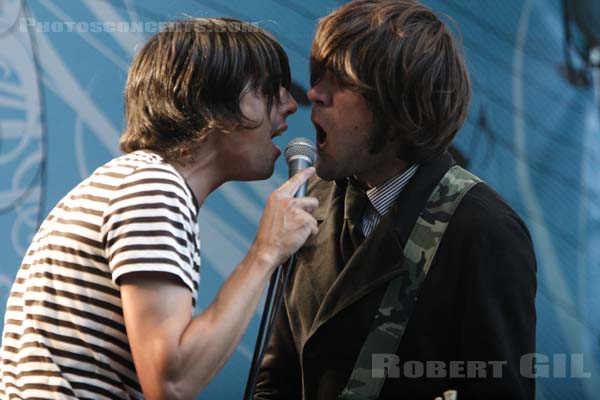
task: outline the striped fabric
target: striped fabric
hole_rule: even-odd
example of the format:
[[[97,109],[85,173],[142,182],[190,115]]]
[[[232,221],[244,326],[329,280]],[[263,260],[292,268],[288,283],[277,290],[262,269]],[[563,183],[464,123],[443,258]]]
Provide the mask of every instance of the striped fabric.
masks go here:
[[[140,271],[161,271],[177,275],[192,293],[192,303],[196,302],[200,266],[196,200],[181,175],[158,155],[141,150],[115,159],[101,167],[63,198],[46,219],[36,234],[19,270],[8,300],[2,339],[0,374],[0,399],[41,398],[140,399],[142,395],[136,374],[125,329],[117,279],[125,274]]]
[[[394,202],[417,171],[419,166],[418,164],[414,164],[401,174],[394,177],[382,184],[366,191],[367,196],[370,204],[365,210],[361,224],[361,230],[365,237],[369,236],[378,224],[383,216],[388,212]]]

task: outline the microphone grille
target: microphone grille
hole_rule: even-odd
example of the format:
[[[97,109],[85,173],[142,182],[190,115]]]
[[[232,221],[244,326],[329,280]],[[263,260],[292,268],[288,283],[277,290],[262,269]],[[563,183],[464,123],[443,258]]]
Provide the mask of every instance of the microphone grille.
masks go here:
[[[303,138],[295,138],[288,143],[285,150],[285,158],[288,163],[294,158],[298,156],[302,156],[307,157],[311,160],[311,165],[314,165],[317,157],[317,151],[315,146],[309,139]]]

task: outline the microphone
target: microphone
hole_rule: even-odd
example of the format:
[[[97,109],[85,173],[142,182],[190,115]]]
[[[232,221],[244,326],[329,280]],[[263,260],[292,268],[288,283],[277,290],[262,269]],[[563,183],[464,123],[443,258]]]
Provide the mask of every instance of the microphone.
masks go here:
[[[289,176],[290,178],[303,169],[313,166],[317,157],[317,151],[315,146],[309,139],[303,138],[296,138],[289,142],[285,149],[285,156],[289,171]],[[297,191],[294,197],[298,198],[306,196],[307,186],[306,181]]]
[[[288,265],[285,272],[283,266],[278,267],[272,276],[268,289],[263,313],[257,337],[256,344],[251,364],[244,395],[244,400],[253,400],[257,373],[262,361],[266,347],[271,335],[274,322],[283,304],[284,292],[291,274],[295,255],[292,255],[288,261]],[[310,167],[315,163],[317,156],[316,146],[309,140],[305,138],[296,138],[289,142],[285,150],[285,156],[289,171],[290,178],[303,169]],[[298,190],[294,196],[296,198],[304,197],[307,190],[306,181]]]

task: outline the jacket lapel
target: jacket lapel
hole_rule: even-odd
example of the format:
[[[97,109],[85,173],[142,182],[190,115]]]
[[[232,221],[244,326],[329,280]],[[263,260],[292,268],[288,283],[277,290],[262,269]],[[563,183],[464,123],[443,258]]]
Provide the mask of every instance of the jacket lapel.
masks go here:
[[[344,209],[345,184],[330,185],[330,193],[326,201],[324,196],[320,195],[321,206],[315,217],[322,218],[319,234],[310,240],[299,254],[298,264],[306,273],[306,278],[316,299],[317,309],[310,312],[315,316],[306,340],[313,336],[323,324],[369,293],[387,283],[400,273],[404,262],[403,247],[418,216],[429,195],[441,178],[451,166],[455,164],[451,156],[447,152],[437,159],[422,165],[401,194],[390,211],[380,222],[376,229],[360,246],[344,268],[339,273],[341,260],[339,241]]]
[[[404,260],[402,246],[395,231],[388,227],[390,220],[384,225],[380,225],[372,235],[362,243],[348,263],[334,281],[325,296],[316,316],[312,331],[316,331],[322,324],[372,291],[388,282],[400,273]]]
[[[303,275],[299,278],[305,283],[299,288],[302,293],[295,293],[294,298],[304,296],[312,295],[314,302],[300,301],[304,304],[313,304],[320,305],[331,286],[338,276],[341,260],[340,250],[338,245],[341,226],[339,222],[343,217],[343,203],[345,191],[334,183],[317,180],[309,185],[311,196],[319,198],[319,206],[313,214],[319,225],[319,230],[318,234],[310,238],[298,253],[295,266],[297,270],[295,273]],[[311,311],[313,318],[317,310],[315,309]]]

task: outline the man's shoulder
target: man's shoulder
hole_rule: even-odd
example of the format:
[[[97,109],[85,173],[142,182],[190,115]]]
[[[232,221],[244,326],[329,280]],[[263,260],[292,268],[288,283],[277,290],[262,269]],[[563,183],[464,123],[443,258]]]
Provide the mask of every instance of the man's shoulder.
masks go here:
[[[500,194],[485,182],[481,182],[473,187],[464,197],[456,210],[451,222],[460,225],[462,231],[467,232],[475,233],[489,230],[500,225],[509,225],[515,228],[519,227],[529,234],[525,224],[519,215]]]
[[[500,214],[516,214],[516,213],[507,202],[495,189],[485,182],[481,182],[474,186],[465,196],[461,204],[462,206],[467,207],[473,212],[483,217],[487,216],[489,217]]]

